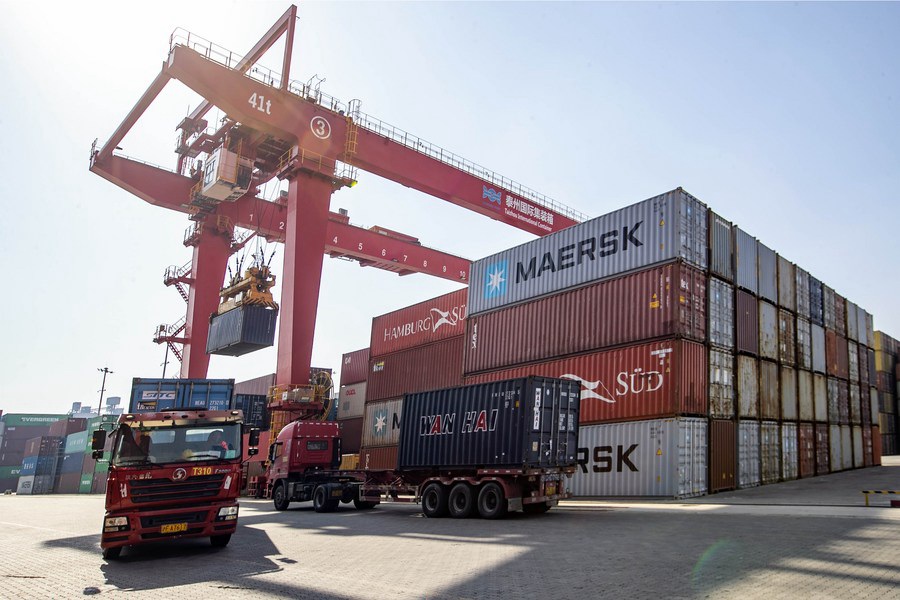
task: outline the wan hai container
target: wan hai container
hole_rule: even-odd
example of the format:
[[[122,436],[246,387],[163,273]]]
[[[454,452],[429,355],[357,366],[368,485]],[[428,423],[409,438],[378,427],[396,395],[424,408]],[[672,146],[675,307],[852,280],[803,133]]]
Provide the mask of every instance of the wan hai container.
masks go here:
[[[673,418],[582,427],[579,436],[578,467],[569,487],[574,496],[648,496],[682,498],[702,495],[707,492],[707,420],[703,418]]]
[[[680,188],[488,257],[473,263],[468,302],[469,315],[474,315],[660,263],[681,259],[703,270],[707,267],[707,208],[698,200]]]

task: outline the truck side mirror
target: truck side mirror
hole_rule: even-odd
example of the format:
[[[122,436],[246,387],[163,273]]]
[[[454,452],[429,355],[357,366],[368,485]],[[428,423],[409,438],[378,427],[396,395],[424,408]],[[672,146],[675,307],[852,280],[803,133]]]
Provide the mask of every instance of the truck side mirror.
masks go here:
[[[254,428],[250,430],[249,435],[248,446],[252,448],[254,447],[258,447],[259,443],[260,434],[260,430],[258,428]]]
[[[94,431],[92,435],[91,449],[94,451],[103,451],[105,447],[107,434],[105,430],[99,429]]]

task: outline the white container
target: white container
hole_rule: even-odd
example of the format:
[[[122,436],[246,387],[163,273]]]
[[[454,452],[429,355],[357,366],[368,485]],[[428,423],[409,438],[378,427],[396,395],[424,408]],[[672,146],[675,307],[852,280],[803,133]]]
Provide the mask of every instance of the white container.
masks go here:
[[[780,479],[781,457],[781,451],[780,428],[778,423],[773,421],[763,421],[760,425],[760,452],[761,474],[761,483],[764,485],[778,482]]]
[[[342,386],[340,387],[337,411],[337,419],[340,420],[360,417],[364,415],[364,410],[366,395],[367,382],[362,382]]]
[[[35,475],[30,475],[26,476],[20,476],[18,482],[16,493],[19,495],[29,495],[33,494],[33,490],[35,478]]]
[[[813,374],[813,389],[814,417],[816,422],[828,422],[827,403],[827,381],[825,375],[817,374]]]
[[[863,440],[862,426],[853,426],[851,430],[853,450],[853,468],[860,468],[864,467]]]
[[[799,420],[808,422],[813,421],[815,417],[813,395],[813,376],[811,372],[803,370],[797,370],[797,391],[799,411]]]
[[[643,421],[581,426],[579,434],[579,466],[571,481],[570,487],[574,496],[644,496],[682,498],[703,495],[707,490],[707,418],[671,418]]]
[[[783,481],[797,479],[799,474],[799,458],[798,429],[795,424],[782,424],[781,429],[782,452],[781,450],[782,461],[781,468]]]
[[[760,427],[758,421],[740,421],[738,429],[739,442],[738,463],[738,480],[740,488],[754,487],[760,485]]]

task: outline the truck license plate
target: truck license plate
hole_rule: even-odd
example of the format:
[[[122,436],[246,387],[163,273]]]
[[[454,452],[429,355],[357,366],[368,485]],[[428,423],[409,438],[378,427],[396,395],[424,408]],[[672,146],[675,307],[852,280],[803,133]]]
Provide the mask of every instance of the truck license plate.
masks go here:
[[[182,532],[187,531],[187,523],[175,523],[173,524],[165,524],[161,526],[160,532],[163,534],[168,534]]]

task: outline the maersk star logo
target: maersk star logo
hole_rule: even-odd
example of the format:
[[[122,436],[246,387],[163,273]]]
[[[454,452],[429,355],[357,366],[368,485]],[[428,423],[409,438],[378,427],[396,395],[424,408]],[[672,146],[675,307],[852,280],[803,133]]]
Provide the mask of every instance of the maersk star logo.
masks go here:
[[[386,430],[387,411],[383,409],[375,412],[375,416],[374,431],[375,435],[384,435]]]
[[[486,271],[485,278],[485,286],[484,297],[487,299],[498,297],[506,294],[507,284],[507,261],[502,261],[489,266]]]

